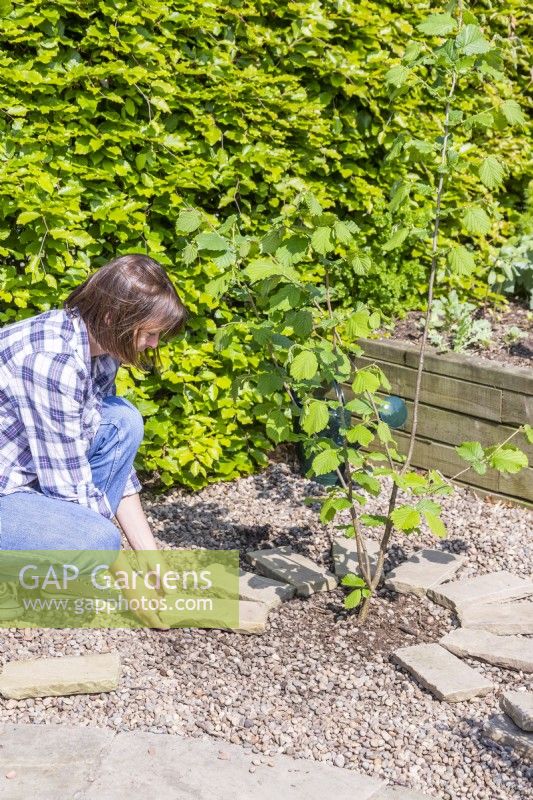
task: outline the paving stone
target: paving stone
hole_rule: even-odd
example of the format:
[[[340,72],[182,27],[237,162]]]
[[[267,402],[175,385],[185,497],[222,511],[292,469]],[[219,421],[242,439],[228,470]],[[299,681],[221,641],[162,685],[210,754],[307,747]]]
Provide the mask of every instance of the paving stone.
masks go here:
[[[528,732],[533,732],[533,692],[520,691],[509,691],[504,693],[500,700],[501,707],[505,712],[521,730]]]
[[[287,546],[247,552],[247,557],[251,564],[262,574],[273,579],[288,583],[295,587],[297,596],[306,597],[318,591],[329,591],[335,588],[337,584],[337,578],[306,557],[294,552],[291,547]]]
[[[439,643],[457,656],[469,656],[501,667],[519,670],[528,673],[533,672],[533,641],[519,636],[500,636],[486,631],[458,628],[445,635]]]
[[[511,748],[517,752],[522,754],[531,761],[533,758],[533,734],[523,731],[511,720],[506,715],[502,714],[493,716],[485,726],[484,731],[484,735],[503,746]]]
[[[393,659],[413,675],[419,682],[423,686],[439,699],[451,702],[457,702],[484,695],[491,691],[494,687],[483,676],[438,644],[432,643],[401,648],[393,653]]]
[[[264,603],[246,600],[239,600],[239,627],[230,629],[235,632],[246,634],[260,634],[265,631],[270,607]]]
[[[376,795],[372,797],[372,800],[433,800],[435,799],[428,796],[404,787],[392,787],[388,786],[383,789],[378,791]]]
[[[32,797],[47,798],[67,797],[88,800],[129,800],[146,795],[161,800],[269,800],[276,798],[295,800],[323,800],[328,797],[374,800],[384,782],[355,771],[282,755],[273,756],[250,772],[253,754],[241,746],[223,742],[225,759],[219,759],[221,741],[142,732],[125,732],[114,735],[112,731],[61,725],[0,725],[0,762],[0,777],[10,770],[18,772],[14,781],[0,780],[0,797],[10,800],[27,800]]]
[[[340,577],[344,577],[346,574],[351,573],[361,576],[357,551],[357,547],[355,538],[347,538],[342,536],[334,539],[332,546],[332,554],[335,574]],[[374,540],[367,540],[366,545],[369,558],[370,566],[372,573],[374,572],[379,551],[379,543]]]
[[[421,596],[425,595],[429,589],[438,585],[452,577],[465,561],[467,557],[433,549],[427,549],[416,552],[413,556],[386,575],[385,587],[400,593],[409,593]]]
[[[533,584],[506,571],[499,571],[456,581],[439,586],[428,590],[427,594],[433,601],[447,608],[457,611],[459,607],[474,604],[482,604],[521,598],[533,594]]]
[[[484,630],[501,635],[524,634],[533,634],[533,603],[526,601],[517,602],[491,603],[461,607],[457,611],[460,623],[463,628]]]
[[[6,663],[0,676],[0,694],[7,698],[18,699],[33,697],[58,696],[72,694],[109,692],[115,690],[118,686],[120,674],[120,660],[118,652],[75,657],[49,658],[35,659]]]
[[[242,600],[261,602],[268,606],[269,609],[275,608],[283,602],[292,598],[295,593],[295,587],[289,584],[278,581],[250,572],[241,569],[239,573],[239,595]]]

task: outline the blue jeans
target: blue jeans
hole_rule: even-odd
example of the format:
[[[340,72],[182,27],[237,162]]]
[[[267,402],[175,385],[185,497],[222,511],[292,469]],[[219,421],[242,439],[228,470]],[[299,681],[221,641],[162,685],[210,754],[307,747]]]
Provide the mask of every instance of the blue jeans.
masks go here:
[[[114,523],[97,512],[73,502],[46,496],[40,492],[17,491],[0,497],[0,550],[106,550],[118,552],[121,546],[121,533]],[[106,494],[114,513],[120,503],[135,456],[143,437],[143,420],[139,411],[126,399],[114,396],[104,398],[102,405],[102,420],[88,453],[94,484]]]

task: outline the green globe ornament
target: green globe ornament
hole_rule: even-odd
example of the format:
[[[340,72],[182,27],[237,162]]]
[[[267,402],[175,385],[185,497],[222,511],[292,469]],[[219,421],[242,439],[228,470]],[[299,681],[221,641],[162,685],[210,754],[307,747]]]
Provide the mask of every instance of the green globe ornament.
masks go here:
[[[403,426],[407,419],[408,413],[406,405],[402,398],[393,395],[385,398],[379,409],[379,416],[382,421],[386,423],[392,428],[399,428]]]

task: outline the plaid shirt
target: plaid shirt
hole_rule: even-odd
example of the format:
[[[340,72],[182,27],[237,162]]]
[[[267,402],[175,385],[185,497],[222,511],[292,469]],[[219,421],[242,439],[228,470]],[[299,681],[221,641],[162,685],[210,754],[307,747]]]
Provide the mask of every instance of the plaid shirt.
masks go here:
[[[39,491],[48,496],[78,503],[96,511],[111,520],[114,516],[106,495],[94,484],[87,452],[101,422],[101,402],[104,397],[116,394],[115,378],[120,362],[107,354],[91,358],[87,329],[77,309],[51,310],[0,328],[0,495],[21,491]],[[124,497],[136,493],[142,488],[133,469],[125,488]]]

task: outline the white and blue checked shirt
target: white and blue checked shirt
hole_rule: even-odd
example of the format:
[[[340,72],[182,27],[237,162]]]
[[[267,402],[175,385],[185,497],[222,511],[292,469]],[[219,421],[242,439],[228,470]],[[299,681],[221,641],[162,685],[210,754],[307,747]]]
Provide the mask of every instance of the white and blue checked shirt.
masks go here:
[[[120,362],[109,355],[91,357],[87,329],[77,308],[51,310],[0,328],[0,495],[21,491],[39,491],[48,496],[78,503],[112,519],[113,512],[106,496],[93,482],[87,451],[100,425],[102,398],[116,393],[115,376]],[[133,469],[125,488],[124,497],[136,493],[142,487]]]

